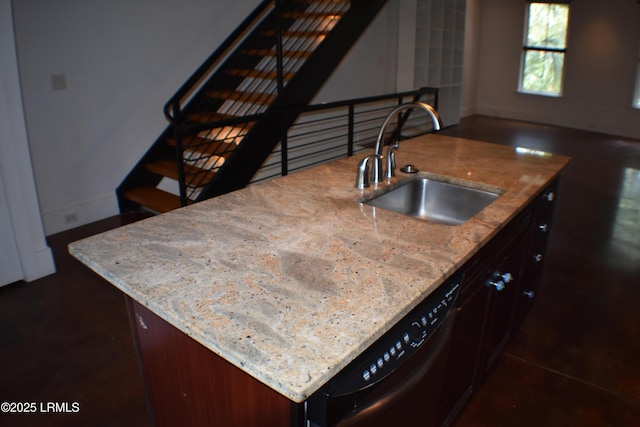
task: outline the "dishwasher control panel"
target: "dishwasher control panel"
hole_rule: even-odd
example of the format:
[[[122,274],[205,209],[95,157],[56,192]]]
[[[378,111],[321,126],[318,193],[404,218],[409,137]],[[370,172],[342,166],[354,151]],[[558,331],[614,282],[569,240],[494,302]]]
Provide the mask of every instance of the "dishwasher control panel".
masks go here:
[[[330,381],[325,388],[329,394],[334,396],[349,393],[366,388],[382,380],[413,354],[436,332],[453,306],[460,291],[463,275],[461,274],[450,279],[439,287],[384,335]]]

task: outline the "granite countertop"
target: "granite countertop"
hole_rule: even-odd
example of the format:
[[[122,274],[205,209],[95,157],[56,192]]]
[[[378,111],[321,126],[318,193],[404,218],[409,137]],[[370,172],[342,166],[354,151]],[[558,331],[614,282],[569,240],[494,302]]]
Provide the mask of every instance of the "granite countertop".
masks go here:
[[[499,198],[462,226],[448,226],[411,218],[356,202],[377,188],[355,189],[356,166],[362,155],[340,160],[266,182],[97,235],[71,244],[70,253],[119,289],[215,353],[293,401],[302,402],[375,341],[469,259],[558,174],[569,158],[543,153],[533,153],[498,145],[432,134],[402,142],[396,156],[399,166],[410,162],[422,170],[460,180],[478,182],[505,190]]]

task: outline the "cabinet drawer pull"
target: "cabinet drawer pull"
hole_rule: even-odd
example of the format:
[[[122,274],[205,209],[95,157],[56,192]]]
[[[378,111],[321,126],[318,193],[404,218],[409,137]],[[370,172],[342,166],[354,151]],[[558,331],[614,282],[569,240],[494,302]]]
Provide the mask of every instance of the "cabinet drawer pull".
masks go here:
[[[524,294],[524,296],[529,297],[527,298],[533,299],[535,296],[535,292],[533,291],[525,291]]]
[[[506,284],[512,282],[514,278],[512,274],[508,272],[504,273],[497,271],[493,273],[491,278],[486,281],[486,287],[493,287],[499,292],[506,288]]]
[[[551,202],[554,200],[555,196],[554,192],[553,191],[549,191],[551,192],[546,193],[543,197],[545,201]]]
[[[546,233],[547,232],[549,227],[548,228],[548,224],[544,223],[546,224],[540,224],[538,227],[539,230]]]
[[[537,263],[541,262],[543,258],[543,255],[540,253],[535,253],[533,257],[534,261]]]
[[[505,284],[502,280],[496,281],[489,279],[486,283],[487,287],[493,287],[499,292],[505,289],[506,285]]]
[[[142,329],[147,330],[148,328],[143,318],[140,314],[136,313],[135,312],[138,323],[138,324]]]

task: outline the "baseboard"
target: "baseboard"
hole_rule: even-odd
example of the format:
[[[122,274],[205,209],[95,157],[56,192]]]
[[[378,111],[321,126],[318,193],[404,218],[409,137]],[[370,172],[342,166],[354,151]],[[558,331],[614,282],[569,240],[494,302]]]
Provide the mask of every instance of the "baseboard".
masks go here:
[[[75,204],[59,208],[42,213],[42,220],[46,236],[53,234],[97,221],[115,215],[119,213],[118,208],[117,199],[114,192]]]
[[[461,109],[460,119],[461,118],[472,116],[478,114],[476,110],[475,106],[466,106]]]
[[[23,269],[24,281],[29,282],[47,276],[56,272],[56,268],[52,251],[47,245],[34,251],[29,258],[28,265],[23,264]]]

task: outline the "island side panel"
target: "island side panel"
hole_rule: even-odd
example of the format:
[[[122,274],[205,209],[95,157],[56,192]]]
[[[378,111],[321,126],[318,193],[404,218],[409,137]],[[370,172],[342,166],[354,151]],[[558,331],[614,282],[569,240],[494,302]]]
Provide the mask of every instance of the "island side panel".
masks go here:
[[[291,401],[224,360],[135,301],[127,297],[131,315],[131,319],[146,386],[147,397],[157,426],[187,425],[192,427],[217,425],[233,427],[270,426],[276,427],[300,425],[301,405]]]

